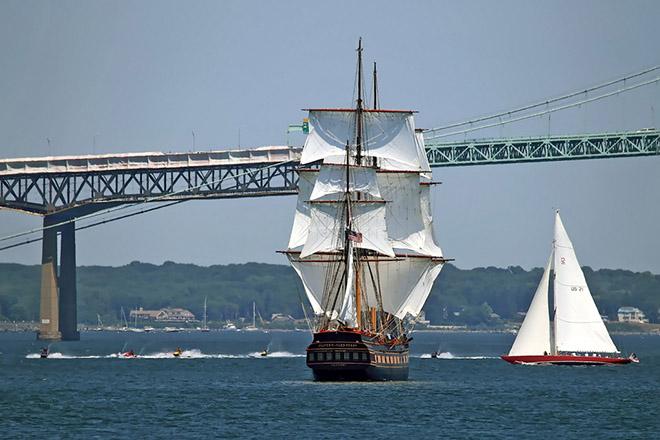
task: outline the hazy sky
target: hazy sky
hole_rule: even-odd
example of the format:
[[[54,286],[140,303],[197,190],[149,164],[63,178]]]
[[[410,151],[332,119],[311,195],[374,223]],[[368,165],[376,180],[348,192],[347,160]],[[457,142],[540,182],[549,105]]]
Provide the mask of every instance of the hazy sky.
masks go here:
[[[415,1],[276,2],[232,1],[213,2],[5,1],[0,2],[0,158],[50,154],[46,138],[50,138],[52,155],[138,151],[190,151],[194,129],[198,149],[236,148],[240,129],[241,147],[284,144],[286,125],[302,120],[301,108],[351,105],[357,38],[364,37],[365,61],[378,60],[381,106],[417,109],[417,126],[426,128],[511,108],[590,86],[660,63],[660,1],[465,2]],[[582,265],[660,272],[660,157],[643,158],[434,169],[435,178],[445,183],[434,189],[434,211],[439,241],[447,256],[456,258],[459,267],[520,265],[527,268],[545,264],[552,239],[553,207],[560,207]],[[122,265],[134,260],[158,263],[169,260],[207,265],[250,261],[286,263],[275,251],[286,247],[295,205],[295,197],[190,202],[85,231],[77,234],[78,264]],[[601,102],[523,124],[507,126],[477,136],[509,136],[612,131],[660,126],[660,85],[656,84]],[[2,210],[0,214],[0,236],[40,225],[40,218]],[[40,244],[0,252],[0,260],[33,264],[40,262]]]

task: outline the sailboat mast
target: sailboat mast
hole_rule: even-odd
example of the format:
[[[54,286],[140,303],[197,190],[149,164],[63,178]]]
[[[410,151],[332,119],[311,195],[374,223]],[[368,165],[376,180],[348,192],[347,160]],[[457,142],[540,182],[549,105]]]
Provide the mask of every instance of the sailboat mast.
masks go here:
[[[204,306],[204,318],[203,327],[206,328],[207,326],[207,297],[205,297]]]
[[[253,322],[252,327],[255,328],[256,328],[256,303],[257,302],[253,301]]]
[[[554,287],[555,273],[553,268],[554,256],[554,243],[553,245],[553,250],[551,256],[551,260],[547,290],[550,291],[550,287],[552,286],[553,299],[552,302],[552,307],[550,310],[549,333],[550,339],[549,337],[550,353],[552,355],[557,355],[556,344],[556,304],[554,298]],[[550,300],[550,295],[548,295],[548,304]]]

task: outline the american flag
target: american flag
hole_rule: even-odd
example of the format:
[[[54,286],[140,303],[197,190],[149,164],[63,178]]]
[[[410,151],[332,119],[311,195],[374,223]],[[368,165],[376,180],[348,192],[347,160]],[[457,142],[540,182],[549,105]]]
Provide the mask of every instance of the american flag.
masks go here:
[[[346,232],[347,239],[356,243],[362,243],[362,233],[354,231],[347,229]]]

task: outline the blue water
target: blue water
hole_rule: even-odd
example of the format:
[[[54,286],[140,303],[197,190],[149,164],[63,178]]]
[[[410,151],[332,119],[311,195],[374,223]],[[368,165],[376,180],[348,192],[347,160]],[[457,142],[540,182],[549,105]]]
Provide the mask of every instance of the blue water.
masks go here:
[[[415,333],[413,343],[409,382],[392,383],[314,383],[305,364],[304,353],[310,334],[299,332],[269,332],[151,333],[147,334],[83,332],[81,341],[51,344],[51,359],[36,359],[40,346],[32,334],[0,333],[0,438],[44,437],[49,438],[265,438],[503,438],[660,438],[660,336],[615,336],[615,341],[622,350],[636,352],[642,360],[639,365],[600,367],[562,367],[512,366],[496,358],[509,349],[513,334]],[[114,354],[129,347],[145,356],[138,359],[120,359]],[[178,346],[184,348],[184,358],[176,359],[169,354]],[[265,359],[257,355],[268,344],[274,355]],[[429,353],[440,347],[444,359],[430,359]]]

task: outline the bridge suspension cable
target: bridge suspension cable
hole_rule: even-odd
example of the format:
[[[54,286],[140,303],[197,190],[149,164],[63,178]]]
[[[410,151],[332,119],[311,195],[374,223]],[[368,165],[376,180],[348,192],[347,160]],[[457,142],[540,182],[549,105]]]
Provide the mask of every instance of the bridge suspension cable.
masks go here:
[[[557,97],[527,105],[511,110],[484,116],[461,122],[453,123],[425,130],[425,133],[434,133],[452,128],[460,127],[466,125],[473,124],[489,120],[512,115],[529,110],[569,99],[620,83],[624,83],[628,80],[642,76],[655,71],[660,70],[660,65],[658,65],[641,71],[584,89],[566,94]],[[432,134],[426,136],[429,139],[434,139],[436,135]],[[619,93],[629,90],[628,88],[617,91]],[[657,81],[657,77],[653,82]],[[499,123],[495,125],[503,125]]]
[[[206,186],[221,183],[227,180],[251,174],[258,170],[262,170],[283,165],[292,161],[288,160],[258,168],[257,170],[252,170],[218,179],[194,186],[154,197],[148,198],[138,204],[128,204],[110,208],[97,212],[77,217],[47,226],[36,228],[2,237],[0,237],[0,242],[44,231],[78,221],[83,221],[95,217],[110,214],[117,211],[138,207],[142,204],[156,202],[170,197]],[[77,227],[76,230],[80,230],[122,219],[181,203],[185,200],[170,203],[160,206],[103,220],[92,224]],[[41,237],[2,247],[0,247],[0,251],[28,244],[43,240]]]
[[[660,75],[650,80],[600,95],[587,99],[537,112],[519,117],[473,127],[453,132],[428,135],[425,135],[425,139],[430,140],[438,139],[467,133],[493,127],[500,126],[553,113],[559,111],[579,106],[616,95],[651,84],[660,82]],[[432,130],[424,132],[427,133]]]
[[[83,226],[76,227],[75,231],[83,230],[86,229],[103,224],[108,223],[141,214],[164,208],[177,204],[185,202],[185,200],[180,200],[162,205],[142,210],[103,220]],[[31,239],[22,242],[0,247],[0,251],[22,246],[32,243],[42,241],[44,237],[39,237]],[[62,222],[61,224],[67,224],[75,220],[71,220],[66,222]],[[42,229],[53,228],[51,226]]]

